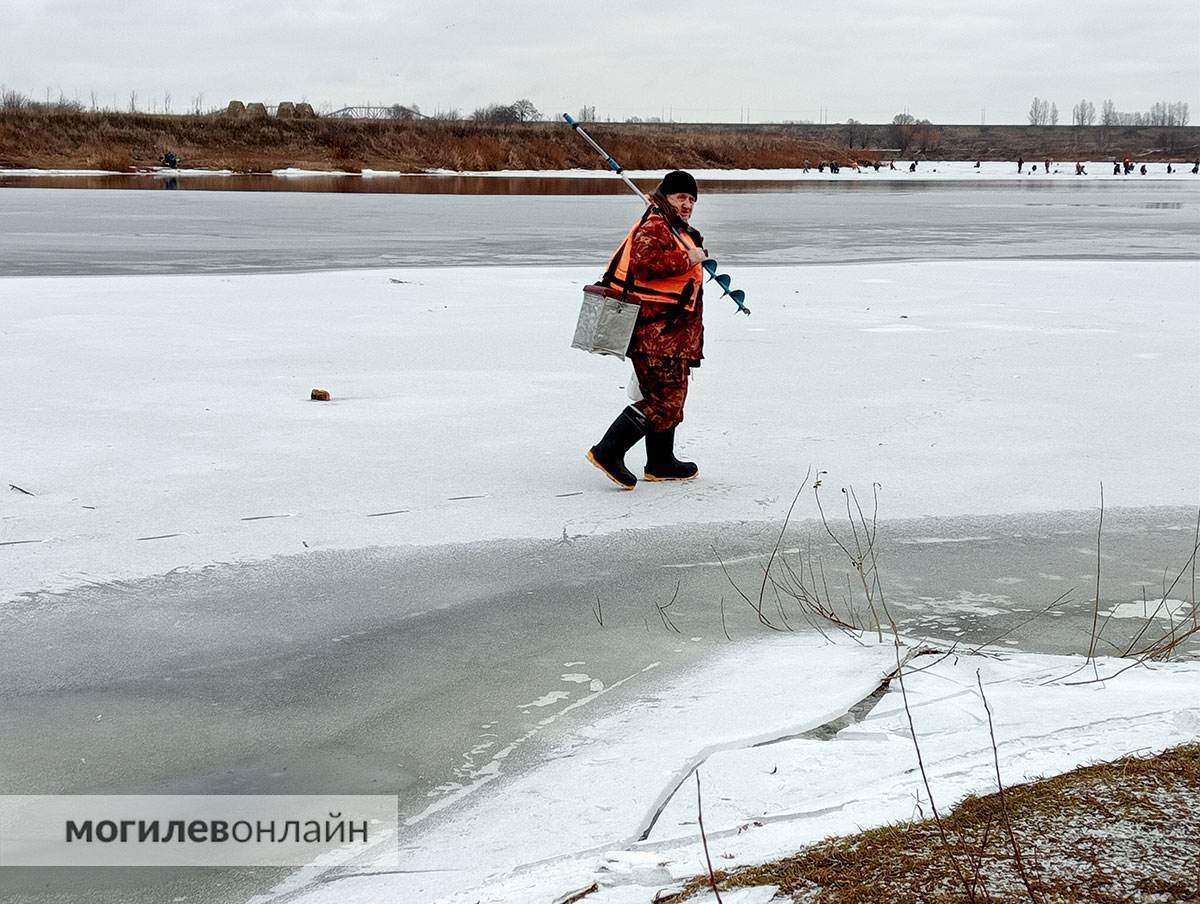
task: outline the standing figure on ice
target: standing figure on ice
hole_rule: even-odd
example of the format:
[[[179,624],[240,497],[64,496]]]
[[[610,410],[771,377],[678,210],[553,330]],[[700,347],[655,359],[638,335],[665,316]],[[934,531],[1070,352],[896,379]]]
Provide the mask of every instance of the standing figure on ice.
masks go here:
[[[625,467],[624,456],[644,436],[647,459],[644,473],[647,480],[691,480],[699,474],[695,463],[678,460],[673,453],[676,427],[682,421],[690,368],[701,365],[703,340],[702,305],[705,251],[701,234],[688,224],[699,194],[695,178],[685,171],[668,172],[651,197],[646,211],[611,258],[600,284],[621,291],[641,305],[628,351],[640,391],[640,399],[622,411],[599,442],[589,450],[586,458],[623,489],[634,489],[638,479]]]

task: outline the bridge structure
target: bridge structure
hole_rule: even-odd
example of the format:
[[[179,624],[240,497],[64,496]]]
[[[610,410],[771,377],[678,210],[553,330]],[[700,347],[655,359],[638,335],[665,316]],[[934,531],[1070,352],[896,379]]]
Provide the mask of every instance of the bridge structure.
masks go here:
[[[386,106],[349,106],[324,114],[324,118],[369,119],[376,120],[412,120],[429,118],[418,111],[402,105],[397,104]]]

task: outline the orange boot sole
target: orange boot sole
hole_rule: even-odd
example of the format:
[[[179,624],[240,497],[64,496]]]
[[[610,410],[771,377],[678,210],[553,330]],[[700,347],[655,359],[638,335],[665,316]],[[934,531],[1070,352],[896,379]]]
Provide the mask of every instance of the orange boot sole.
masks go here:
[[[590,462],[608,478],[612,482],[623,490],[633,490],[636,485],[628,485],[622,482],[607,471],[595,458],[590,450],[585,455],[586,459]]]
[[[695,473],[687,477],[664,477],[654,476],[648,473],[644,473],[644,479],[653,482],[682,482],[696,479],[699,475],[699,469]]]

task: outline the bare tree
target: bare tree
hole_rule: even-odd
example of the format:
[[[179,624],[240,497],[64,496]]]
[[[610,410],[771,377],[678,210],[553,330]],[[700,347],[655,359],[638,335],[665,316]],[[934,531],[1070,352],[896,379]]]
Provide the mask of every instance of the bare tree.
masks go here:
[[[1050,102],[1039,98],[1035,96],[1031,105],[1028,115],[1029,124],[1035,126],[1048,124],[1050,120]]]
[[[420,118],[421,116],[418,106],[414,104],[406,106],[399,104],[393,104],[389,109],[389,117],[394,120],[405,121],[412,121]]]
[[[1052,103],[1050,111],[1050,124],[1057,127],[1059,120],[1059,112],[1056,103]]]
[[[0,107],[6,110],[16,110],[29,109],[33,104],[31,98],[25,96],[16,90],[10,89],[4,89],[0,98]]]
[[[130,91],[130,100],[129,104],[130,112],[137,112],[137,98],[136,91]]]
[[[164,91],[164,113],[171,114],[171,109],[172,97],[169,89]]]
[[[900,149],[903,154],[913,143],[915,132],[916,118],[907,112],[894,115],[889,131],[890,141]]]
[[[1072,108],[1072,125],[1085,126],[1094,124],[1096,116],[1095,107],[1089,100],[1082,100]]]
[[[542,120],[542,115],[537,109],[532,102],[527,99],[518,99],[511,106],[519,121],[524,122],[533,122]]]
[[[595,121],[596,117],[596,109],[594,105],[585,105],[580,108],[577,119],[584,122]]]
[[[940,131],[932,125],[928,119],[921,119],[914,125],[914,139],[922,153],[926,153],[935,149],[940,145],[942,135]]]
[[[1111,98],[1102,102],[1101,124],[1105,126],[1110,126],[1118,124],[1119,115]]]
[[[514,105],[493,104],[475,110],[469,118],[477,122],[493,124],[501,124],[521,122],[520,114]]]
[[[1148,116],[1148,125],[1175,127],[1175,126],[1186,126],[1188,117],[1188,104],[1182,101],[1176,102],[1161,101],[1154,104]]]
[[[1189,118],[1188,104],[1182,101],[1171,103],[1165,101],[1155,102],[1147,112],[1119,112],[1109,99],[1104,102],[1103,115],[1106,125],[1115,125],[1139,127],[1154,126],[1186,126]]]
[[[866,127],[855,119],[851,118],[846,120],[846,127],[845,131],[848,147],[853,148],[857,144],[861,147],[865,147],[867,134]]]

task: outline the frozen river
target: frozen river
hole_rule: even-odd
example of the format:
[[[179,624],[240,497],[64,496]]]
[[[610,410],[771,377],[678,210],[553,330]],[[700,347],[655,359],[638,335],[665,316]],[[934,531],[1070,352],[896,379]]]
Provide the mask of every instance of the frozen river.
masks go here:
[[[0,277],[60,276],[96,279],[0,279],[0,368],[14,401],[0,421],[9,480],[38,494],[0,493],[0,569],[83,579],[73,589],[23,594],[0,613],[0,783],[11,793],[396,793],[407,816],[476,767],[482,742],[500,749],[528,735],[552,697],[578,726],[640,698],[729,645],[771,641],[733,586],[759,588],[786,503],[809,460],[887,487],[888,514],[906,492],[922,503],[880,532],[886,581],[900,630],[936,643],[1082,654],[1092,636],[1099,478],[1107,482],[1102,605],[1128,606],[1186,563],[1195,535],[1194,480],[1196,408],[1166,392],[1195,374],[1195,277],[1200,248],[1200,180],[1173,183],[783,184],[704,193],[695,222],[761,305],[753,319],[717,317],[688,435],[705,457],[705,480],[658,495],[614,494],[582,461],[569,412],[552,416],[533,450],[517,441],[488,456],[475,455],[493,420],[446,450],[436,444],[485,376],[487,409],[504,402],[530,424],[569,403],[588,417],[601,364],[564,348],[552,294],[581,276],[548,265],[599,266],[638,210],[627,195],[590,193],[498,194],[102,190],[0,187]],[[11,902],[229,902],[268,890],[288,869],[78,869],[7,869],[0,898]],[[475,301],[499,271],[403,271],[399,268],[504,264],[511,296],[483,313]],[[806,268],[803,316],[779,286],[786,264],[923,261],[927,263]],[[812,520],[797,523],[784,545],[839,557]],[[311,373],[335,373],[344,396],[327,408],[306,402]],[[541,735],[505,762],[505,777],[536,766],[547,750]],[[622,690],[588,710],[565,701],[592,681]],[[514,507],[550,526],[548,532],[495,526]],[[176,275],[343,269],[357,272],[230,278]],[[549,328],[519,335],[512,310],[540,312]],[[1122,645],[1138,624],[1128,619],[1110,625],[1104,641]],[[441,537],[452,525],[467,537],[419,545],[405,532]],[[641,683],[619,684],[651,661],[662,666]],[[326,298],[341,299],[333,330]]]
[[[553,194],[479,194],[286,191],[185,191],[0,188],[0,275],[69,275],[293,271],[400,266],[599,264],[626,231],[638,205],[628,194],[596,194],[592,180],[490,180],[486,187],[494,192],[554,190]],[[702,197],[694,222],[707,235],[709,250],[725,263],[810,264],[863,261],[953,259],[1176,259],[1196,256],[1200,248],[1200,180],[1184,176],[1177,181],[1114,182],[727,183]]]

